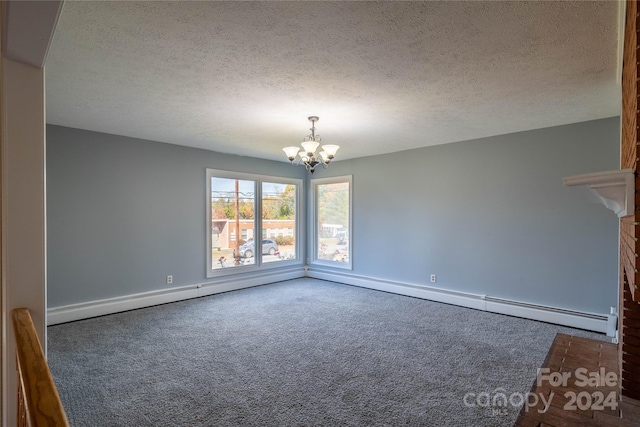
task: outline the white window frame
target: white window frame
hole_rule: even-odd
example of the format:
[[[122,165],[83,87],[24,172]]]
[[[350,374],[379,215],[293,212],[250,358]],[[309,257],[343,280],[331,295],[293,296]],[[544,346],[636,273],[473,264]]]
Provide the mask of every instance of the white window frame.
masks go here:
[[[333,267],[348,270],[353,270],[353,240],[353,179],[351,174],[344,176],[340,176],[324,178],[312,178],[310,181],[310,196],[311,206],[310,225],[311,231],[309,234],[310,245],[309,250],[312,265]],[[347,262],[328,260],[318,258],[318,233],[319,229],[318,218],[318,193],[317,189],[319,185],[338,183],[343,183],[348,181],[349,187],[349,212],[348,237],[349,261]]]
[[[206,221],[205,225],[206,243],[205,251],[206,257],[206,277],[211,278],[230,275],[294,265],[303,263],[302,250],[304,243],[302,229],[303,210],[302,195],[303,179],[290,178],[221,170],[206,168],[206,192],[205,197]],[[220,178],[254,181],[254,226],[253,239],[262,235],[262,183],[265,182],[292,185],[296,186],[295,223],[296,258],[291,260],[262,263],[262,250],[257,250],[254,256],[254,264],[215,269],[213,267],[211,248],[212,244],[211,229],[212,220],[211,205],[211,181],[213,177]],[[258,240],[261,247],[262,237]]]

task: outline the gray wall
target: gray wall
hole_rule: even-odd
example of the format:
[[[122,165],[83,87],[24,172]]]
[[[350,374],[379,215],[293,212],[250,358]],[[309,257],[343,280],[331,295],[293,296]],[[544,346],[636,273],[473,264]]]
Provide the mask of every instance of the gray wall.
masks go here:
[[[205,244],[205,169],[211,168],[299,178],[303,178],[305,171],[284,163],[223,154],[198,149],[49,125],[47,129],[47,206],[48,306],[52,307],[206,282]],[[171,273],[174,277],[174,285],[167,285],[165,277]]]
[[[619,168],[619,118],[608,119],[333,163],[328,169],[315,172],[317,177],[353,174],[354,189],[353,274],[429,286],[429,273],[438,274],[437,287],[590,312],[607,313],[609,306],[617,305],[618,221],[612,211],[588,201],[580,191],[562,186],[562,176]],[[274,162],[54,126],[47,127],[48,303],[52,307],[167,288],[165,276],[173,273],[176,286],[205,282],[205,167],[301,178],[307,173],[284,162]]]
[[[589,202],[581,191],[563,186],[562,176],[619,169],[619,117],[443,145],[379,156],[336,162],[317,177],[353,174],[353,274],[410,283],[590,312],[609,313],[609,306],[617,306],[618,220],[614,213],[603,206]],[[428,283],[432,273],[438,276],[437,284]]]

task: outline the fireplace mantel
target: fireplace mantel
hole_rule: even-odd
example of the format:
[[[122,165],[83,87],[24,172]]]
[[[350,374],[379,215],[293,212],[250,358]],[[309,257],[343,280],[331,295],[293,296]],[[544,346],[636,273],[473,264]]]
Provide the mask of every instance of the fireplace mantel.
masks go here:
[[[619,217],[627,216],[632,214],[634,209],[635,203],[634,197],[635,189],[635,183],[634,174],[632,169],[623,169],[601,172],[591,173],[564,177],[563,181],[566,186],[584,186],[595,196],[598,201],[611,210]]]

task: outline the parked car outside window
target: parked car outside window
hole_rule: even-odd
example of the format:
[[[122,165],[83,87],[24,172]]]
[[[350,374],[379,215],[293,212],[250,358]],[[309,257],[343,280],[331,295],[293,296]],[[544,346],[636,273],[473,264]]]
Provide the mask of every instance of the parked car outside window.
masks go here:
[[[344,231],[339,231],[336,236],[337,238],[337,244],[342,245],[348,244],[349,234],[348,230],[342,230]]]
[[[275,241],[271,239],[262,239],[262,254],[266,254],[273,255],[278,252],[278,247]],[[240,246],[239,250],[240,256],[247,258],[253,257],[255,252],[254,245],[254,240],[252,239]]]

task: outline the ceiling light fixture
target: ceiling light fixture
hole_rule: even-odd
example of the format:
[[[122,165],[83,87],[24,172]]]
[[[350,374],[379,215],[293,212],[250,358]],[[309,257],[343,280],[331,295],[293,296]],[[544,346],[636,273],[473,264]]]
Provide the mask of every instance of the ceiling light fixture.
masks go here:
[[[303,149],[293,146],[283,148],[283,150],[293,165],[304,165],[307,170],[313,175],[315,168],[320,163],[325,169],[333,159],[339,147],[338,145],[323,145],[321,148],[322,151],[316,156],[315,152],[319,145],[321,140],[320,136],[315,134],[315,123],[320,119],[316,116],[311,116],[307,119],[312,122],[311,134],[305,136],[301,145]],[[298,160],[296,162],[296,156],[298,156]]]

